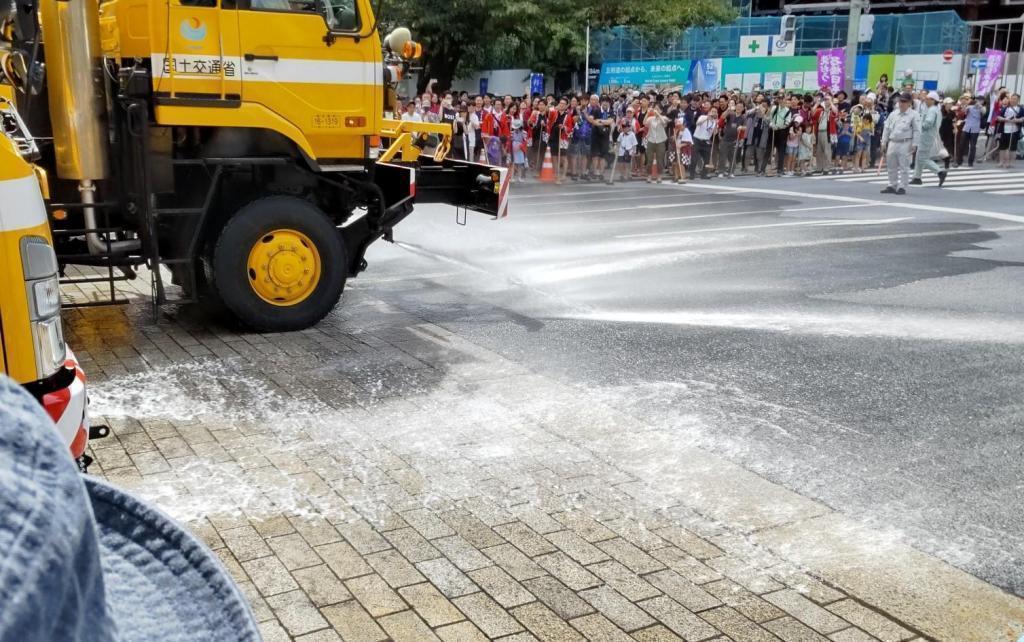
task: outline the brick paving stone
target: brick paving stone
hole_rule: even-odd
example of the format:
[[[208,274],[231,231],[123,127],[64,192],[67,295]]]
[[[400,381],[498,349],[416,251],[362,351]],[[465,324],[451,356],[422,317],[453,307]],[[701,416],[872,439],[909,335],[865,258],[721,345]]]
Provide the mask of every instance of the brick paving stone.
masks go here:
[[[236,583],[248,601],[252,609],[255,618],[260,622],[275,618],[274,614],[255,586],[251,581],[245,581]]]
[[[535,506],[524,504],[523,505],[515,506],[511,509],[518,519],[524,523],[537,533],[544,534],[555,532],[563,529],[562,525],[545,512]]]
[[[296,589],[298,586],[283,564],[275,557],[270,556],[242,562],[241,566],[264,597]]]
[[[723,575],[682,550],[673,546],[652,550],[651,555],[673,570],[677,572],[696,584],[702,584],[722,579]]]
[[[287,535],[296,532],[295,528],[292,525],[283,515],[250,520],[252,526],[262,537],[267,538]]]
[[[828,639],[834,642],[878,642],[878,639],[854,627],[851,627],[830,635]],[[914,638],[915,641],[921,638]]]
[[[573,619],[569,623],[584,635],[586,639],[596,642],[633,642],[633,638],[620,629],[603,615],[597,613]]]
[[[508,608],[534,601],[535,597],[519,583],[498,566],[491,566],[486,568],[471,571],[467,574],[477,585],[504,607]]]
[[[614,532],[582,511],[573,510],[553,514],[552,517],[557,520],[564,526],[576,533],[591,543],[616,537]]]
[[[393,550],[387,550],[377,553],[366,555],[364,558],[370,565],[388,584],[394,588],[415,584],[425,580],[422,574],[397,551]]]
[[[467,595],[479,590],[472,580],[445,558],[424,561],[416,564],[417,569],[425,576],[445,595],[450,598]]]
[[[515,633],[522,630],[522,626],[492,599],[484,593],[478,592],[472,594],[456,598],[453,601],[458,608],[469,617],[478,628],[488,636],[494,638]]]
[[[269,620],[259,623],[259,629],[264,642],[290,642],[291,639],[283,627],[275,620]]]
[[[829,642],[829,639],[819,634],[791,616],[785,616],[760,624],[766,629],[770,631],[780,638],[784,642]]]
[[[571,530],[563,530],[556,532],[550,533],[545,537],[560,549],[581,564],[588,565],[610,559],[608,554],[593,545]]]
[[[492,561],[466,540],[458,535],[436,538],[431,543],[461,570],[466,571],[471,571],[493,565]]]
[[[322,607],[351,599],[351,595],[343,583],[330,569],[327,565],[323,564],[318,566],[295,570],[291,573],[295,580],[317,607]]]
[[[459,510],[444,511],[439,516],[446,524],[452,528],[463,538],[476,548],[481,549],[502,544],[504,540],[482,521],[472,514]]]
[[[526,555],[532,557],[553,552],[558,549],[553,544],[538,534],[525,524],[517,521],[512,523],[495,526],[494,530]]]
[[[607,584],[631,601],[635,601],[660,595],[661,591],[653,586],[618,562],[613,560],[590,565],[587,568]]]
[[[303,540],[301,536],[297,533],[269,539],[266,542],[288,570],[293,570],[318,565],[323,562],[313,549]]]
[[[324,607],[321,612],[331,625],[341,636],[347,642],[379,642],[387,639],[387,635],[367,612],[354,599],[343,603]]]
[[[700,587],[721,600],[727,605],[735,609],[752,621],[759,623],[785,616],[783,611],[750,592],[732,581],[723,579],[719,581],[705,584]]]
[[[463,621],[458,623],[438,628],[435,632],[444,642],[487,642],[488,638],[471,622],[467,621]]]
[[[289,520],[293,526],[303,537],[310,546],[316,547],[320,545],[342,541],[341,535],[327,520],[320,517],[304,517],[291,517]]]
[[[722,556],[706,560],[707,564],[724,575],[756,594],[762,594],[780,590],[786,587],[773,579],[765,572],[757,569],[751,561],[737,557]]]
[[[413,528],[404,528],[393,531],[389,531],[384,534],[388,541],[410,562],[416,563],[439,558],[443,555],[435,548]]]
[[[407,609],[408,607],[404,601],[396,592],[392,590],[382,578],[374,573],[350,579],[345,582],[347,589],[374,618]]]
[[[528,632],[521,632],[511,635],[498,638],[496,639],[500,642],[539,642],[537,638]]]
[[[665,565],[630,543],[621,538],[602,541],[596,544],[599,548],[620,562],[635,573],[643,574],[664,569]]]
[[[389,635],[394,642],[439,642],[439,638],[435,635],[423,620],[412,611],[407,610],[380,618],[378,622]]]
[[[827,609],[880,640],[884,642],[901,642],[913,638],[914,634],[875,611],[849,599],[828,605]]]
[[[341,541],[333,543],[321,545],[314,548],[316,552],[339,578],[345,580],[372,572],[372,570],[364,560],[347,542]]]
[[[732,639],[747,642],[778,642],[779,638],[757,625],[729,607],[725,606],[700,613],[701,618]]]
[[[557,579],[549,576],[544,576],[524,581],[523,585],[536,597],[564,619],[568,620],[595,612],[593,608],[576,594]]]
[[[724,555],[723,551],[713,544],[680,526],[672,525],[654,531],[661,537],[696,559],[701,560]]]
[[[674,600],[665,596],[661,596],[638,603],[642,608],[674,632],[688,640],[702,640],[710,638],[718,634],[717,630],[699,617]]]
[[[327,622],[302,590],[293,591],[267,597],[266,601],[288,633],[293,636],[299,635],[327,627]]]
[[[372,526],[365,519],[337,524],[335,528],[355,550],[364,555],[385,550],[391,548],[390,543],[374,530]]]
[[[546,571],[516,548],[509,543],[486,548],[482,552],[514,578],[521,581],[543,576]]]
[[[698,612],[719,606],[723,603],[714,596],[673,571],[665,570],[644,576],[646,580],[692,612]]]
[[[657,534],[645,526],[643,522],[630,518],[622,518],[604,522],[606,526],[630,543],[647,552],[667,546],[669,544]]]
[[[844,598],[844,594],[803,573],[787,569],[783,572],[774,569],[770,569],[774,577],[796,591],[820,605],[830,604]]]
[[[455,531],[444,523],[440,518],[428,509],[423,508],[404,512],[401,515],[406,522],[426,539],[430,539],[447,536],[455,534]]]
[[[653,624],[654,620],[646,613],[607,585],[580,592],[579,595],[618,626],[628,632]]]
[[[328,628],[295,637],[295,642],[342,642],[341,638],[333,629]]]
[[[578,640],[582,642],[584,638],[579,633],[566,623],[555,613],[540,602],[535,602],[511,609],[511,613],[535,636],[540,640],[545,641],[559,642],[566,641],[570,642]]]
[[[438,627],[465,619],[464,615],[434,586],[427,582],[401,588],[397,591],[413,609],[432,627]]]
[[[572,590],[577,591],[598,586],[603,582],[561,551],[536,558],[537,563],[555,577],[561,581]]]
[[[833,633],[847,627],[847,622],[809,600],[792,589],[787,589],[763,595],[765,599],[820,633],[827,634]]]
[[[660,624],[634,632],[632,635],[637,642],[684,642],[684,639],[674,633],[664,625]]]

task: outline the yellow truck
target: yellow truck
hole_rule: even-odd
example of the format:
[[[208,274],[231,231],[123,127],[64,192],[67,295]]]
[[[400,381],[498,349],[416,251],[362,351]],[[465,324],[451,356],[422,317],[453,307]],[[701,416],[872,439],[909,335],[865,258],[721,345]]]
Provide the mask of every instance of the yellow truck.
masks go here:
[[[319,322],[337,303],[347,280],[366,268],[365,251],[378,238],[391,239],[392,229],[420,202],[441,202],[500,218],[507,214],[508,176],[506,169],[446,158],[452,128],[442,123],[407,123],[384,116],[395,111],[395,87],[421,49],[402,28],[381,39],[370,0],[63,0],[16,0],[0,31],[5,40],[2,73],[16,92],[18,108],[42,147],[40,164],[51,176],[50,220],[60,266],[79,264],[106,267],[110,280],[132,278],[139,265],[149,267],[154,305],[205,298],[218,301],[245,326],[262,331],[298,330]],[[174,301],[164,283],[166,273],[181,290]],[[435,153],[423,154],[429,139]]]
[[[89,437],[85,377],[72,352],[65,344],[62,329],[58,283],[58,264],[53,248],[43,196],[47,185],[45,174],[35,169],[28,161],[35,153],[34,142],[22,135],[24,127],[7,93],[0,91],[0,117],[5,133],[0,136],[0,367],[0,373],[11,377],[30,391],[45,408],[83,469],[88,464],[83,456]]]

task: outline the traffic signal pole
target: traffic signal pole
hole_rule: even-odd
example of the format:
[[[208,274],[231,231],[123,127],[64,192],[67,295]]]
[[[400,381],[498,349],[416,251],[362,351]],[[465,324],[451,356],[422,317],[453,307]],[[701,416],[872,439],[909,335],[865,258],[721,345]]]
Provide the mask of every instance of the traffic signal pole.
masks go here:
[[[859,35],[860,20],[863,8],[867,5],[867,0],[850,0],[849,5],[849,14],[847,36],[845,52],[845,69],[844,88],[848,96],[852,96],[855,78]]]

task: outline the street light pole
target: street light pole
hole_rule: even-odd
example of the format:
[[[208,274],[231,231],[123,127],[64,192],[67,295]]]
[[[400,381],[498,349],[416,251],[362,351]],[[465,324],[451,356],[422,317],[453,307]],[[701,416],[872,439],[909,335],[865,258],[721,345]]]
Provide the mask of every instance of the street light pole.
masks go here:
[[[849,4],[849,15],[845,54],[845,69],[844,88],[848,95],[852,96],[854,85],[859,37],[859,27],[862,10],[867,4],[867,0],[851,0]],[[831,88],[834,93],[836,88]]]
[[[589,94],[589,71],[590,49],[590,26],[588,20],[586,28],[586,42],[585,65],[585,75],[584,88],[585,93]]]

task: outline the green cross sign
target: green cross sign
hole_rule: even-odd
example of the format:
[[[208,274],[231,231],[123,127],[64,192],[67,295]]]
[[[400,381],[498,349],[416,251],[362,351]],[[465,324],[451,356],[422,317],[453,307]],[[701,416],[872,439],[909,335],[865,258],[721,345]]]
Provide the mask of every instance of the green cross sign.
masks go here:
[[[760,45],[758,41],[754,40],[748,45],[748,49],[752,52],[750,53],[756,54],[758,49],[760,48]]]

